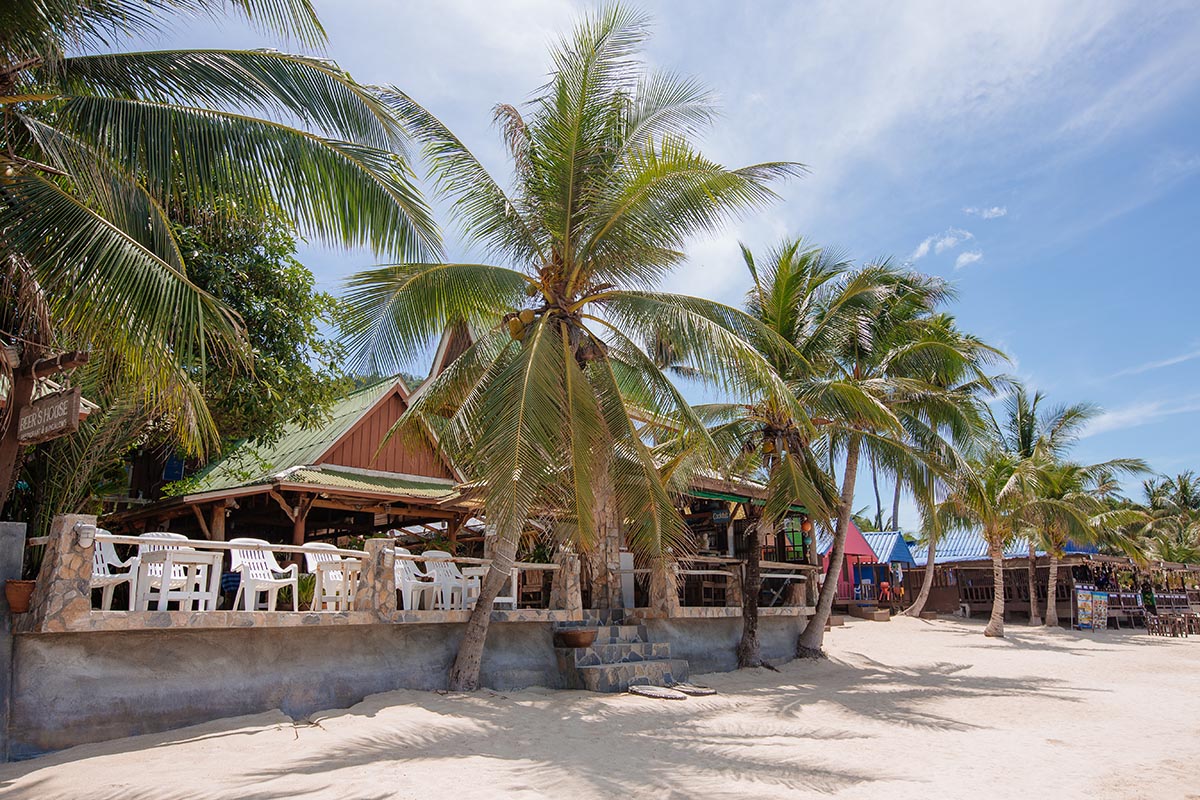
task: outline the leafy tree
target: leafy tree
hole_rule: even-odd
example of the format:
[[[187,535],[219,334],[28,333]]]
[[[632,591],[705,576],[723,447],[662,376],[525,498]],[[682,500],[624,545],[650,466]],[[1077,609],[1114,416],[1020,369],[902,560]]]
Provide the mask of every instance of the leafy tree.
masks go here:
[[[645,16],[613,4],[587,16],[552,52],[552,75],[523,110],[501,104],[494,111],[513,165],[512,191],[506,191],[438,120],[398,90],[387,99],[425,149],[436,183],[449,200],[466,237],[499,264],[408,262],[361,273],[352,279],[347,330],[353,351],[367,368],[383,370],[417,356],[450,323],[465,322],[478,332],[477,342],[430,384],[401,420],[401,428],[423,419],[440,431],[440,441],[482,487],[488,527],[496,534],[493,558],[449,679],[453,689],[475,689],[492,601],[506,581],[527,518],[556,509],[561,535],[576,539],[602,566],[614,562],[622,530],[637,557],[661,573],[667,559],[691,546],[673,496],[630,414],[658,419],[674,414],[689,428],[703,432],[703,424],[640,345],[659,331],[671,341],[693,342],[697,368],[731,383],[758,386],[778,379],[740,334],[756,328],[754,320],[717,302],[652,291],[659,279],[686,259],[680,248],[694,234],[716,230],[731,216],[773,201],[772,182],[800,171],[794,164],[776,162],[729,170],[700,154],[690,140],[715,117],[712,95],[697,82],[645,68],[638,56],[649,27]],[[619,582],[612,580],[594,590],[593,603],[603,608],[619,598]]]
[[[219,213],[192,213],[187,221],[174,225],[191,281],[238,313],[246,329],[245,369],[232,368],[224,358],[205,366],[204,395],[223,443],[249,438],[272,442],[290,422],[309,427],[320,422],[327,409],[350,385],[342,375],[343,353],[337,342],[326,337],[325,331],[336,322],[340,305],[332,295],[315,291],[313,274],[295,258],[295,241],[287,220],[278,214],[253,215],[224,209]]]
[[[246,347],[243,327],[228,307],[192,283],[167,209],[214,208],[220,200],[252,213],[281,211],[301,228],[330,243],[364,245],[414,261],[439,252],[439,238],[402,157],[404,132],[379,97],[327,60],[272,51],[196,50],[127,53],[105,52],[128,37],[158,32],[171,15],[183,12],[237,12],[266,29],[291,35],[307,46],[323,43],[323,32],[308,0],[11,0],[0,6],[0,241],[2,340],[20,351],[7,406],[10,417],[29,402],[40,358],[61,349],[82,349],[113,354],[111,378],[154,413],[171,419],[175,436],[188,451],[198,453],[215,445],[219,437],[193,370],[215,352],[235,357]],[[0,497],[8,495],[19,451],[14,424],[0,436]]]

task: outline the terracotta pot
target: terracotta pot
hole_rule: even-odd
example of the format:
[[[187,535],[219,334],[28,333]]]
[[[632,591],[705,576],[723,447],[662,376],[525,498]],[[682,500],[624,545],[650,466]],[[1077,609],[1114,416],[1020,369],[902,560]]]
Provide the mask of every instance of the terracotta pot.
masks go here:
[[[566,629],[555,632],[555,637],[556,645],[560,647],[571,648],[580,648],[589,647],[594,641],[598,632],[595,628],[589,629],[579,628],[581,629]]]
[[[5,585],[5,595],[11,613],[26,613],[29,609],[30,601],[36,582],[32,580],[6,580]]]

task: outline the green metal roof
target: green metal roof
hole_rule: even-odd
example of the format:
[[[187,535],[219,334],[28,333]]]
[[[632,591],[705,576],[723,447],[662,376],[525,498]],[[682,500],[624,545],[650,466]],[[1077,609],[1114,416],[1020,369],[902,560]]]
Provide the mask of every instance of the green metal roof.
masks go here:
[[[293,467],[311,465],[340,437],[352,428],[379,399],[397,384],[397,378],[386,378],[352,393],[332,407],[328,420],[322,425],[310,428],[290,425],[276,442],[266,445],[251,441],[245,441],[236,446],[228,455],[213,463],[197,474],[198,484],[187,493],[202,493],[233,488],[265,482],[270,476]]]
[[[303,467],[287,473],[281,480],[288,483],[297,483],[345,490],[374,492],[399,495],[416,498],[440,500],[456,494],[454,487],[450,481],[425,480],[414,476],[401,476],[360,471],[334,465],[323,465],[319,467]]]

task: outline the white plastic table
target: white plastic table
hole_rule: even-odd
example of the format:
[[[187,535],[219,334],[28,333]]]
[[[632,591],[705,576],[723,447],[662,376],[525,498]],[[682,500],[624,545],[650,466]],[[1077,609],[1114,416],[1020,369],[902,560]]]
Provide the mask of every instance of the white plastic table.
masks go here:
[[[469,608],[473,605],[474,597],[468,598],[467,591],[471,584],[469,579],[473,577],[478,578],[478,586],[482,588],[482,583],[489,570],[485,565],[477,567],[466,567],[462,569],[465,580],[463,589],[464,607]],[[519,570],[515,565],[510,572],[510,596],[497,596],[492,604],[505,603],[511,603],[513,610],[517,609],[518,576]]]
[[[181,610],[215,610],[220,591],[220,578],[223,555],[222,551],[206,551],[174,547],[144,553],[140,557],[138,567],[138,593],[136,610],[148,610],[152,590],[150,568],[151,564],[161,564],[162,570],[157,595],[157,611],[166,610],[168,602],[177,601]],[[174,579],[177,566],[183,573],[183,586],[171,589],[171,583],[177,583],[179,579]]]
[[[361,563],[354,559],[343,559],[339,561],[320,561],[315,564],[315,576],[314,607],[324,611],[326,605],[332,605],[334,611],[347,611],[352,610],[355,591],[359,578]],[[341,572],[341,579],[335,579],[327,573]],[[340,586],[340,592],[334,588]]]

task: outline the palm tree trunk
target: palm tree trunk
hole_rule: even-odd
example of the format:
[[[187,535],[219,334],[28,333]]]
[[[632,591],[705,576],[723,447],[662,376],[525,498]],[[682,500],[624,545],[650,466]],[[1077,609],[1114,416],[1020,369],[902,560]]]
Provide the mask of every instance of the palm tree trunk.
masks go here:
[[[1004,637],[1004,578],[1003,549],[1001,545],[992,542],[990,550],[993,564],[993,574],[994,596],[990,619],[984,632],[984,636],[999,637]]]
[[[515,559],[520,531],[513,530],[500,535],[496,543],[489,569],[482,583],[480,594],[471,613],[448,680],[448,688],[452,691],[473,691],[479,688],[481,663],[494,600],[509,582],[509,578]]]
[[[870,457],[870,461],[872,482],[875,496],[877,511],[875,519],[876,530],[883,530],[883,510],[880,490],[879,487],[876,463],[874,457]]]
[[[757,630],[758,623],[759,597],[762,585],[761,570],[761,552],[762,542],[774,536],[774,526],[762,517],[749,526],[749,551],[747,556],[743,586],[743,627],[742,636],[736,651],[739,668],[763,666]]]
[[[1058,564],[1058,555],[1052,547],[1050,554],[1048,581],[1048,594],[1044,625],[1058,627],[1058,621],[1056,595]]]
[[[1042,621],[1038,609],[1038,605],[1036,595],[1036,584],[1037,562],[1036,550],[1034,540],[1030,537],[1028,543],[1029,562],[1028,571],[1028,586],[1030,605],[1030,617],[1029,624],[1032,626],[1042,626]]]
[[[931,592],[934,576],[937,536],[930,535],[927,551],[926,565],[921,588],[915,601],[904,613],[909,616],[919,617],[922,612]]]
[[[902,485],[898,476],[897,476],[894,490],[892,516],[891,519],[890,530],[896,531],[900,530],[898,519],[898,515],[902,492]]]
[[[843,563],[846,539],[851,515],[861,440],[858,435],[852,435],[847,446],[846,468],[838,511],[838,517],[829,562],[814,614],[809,620],[798,641],[796,656],[810,658],[824,657],[822,646],[825,625],[830,616]]]

